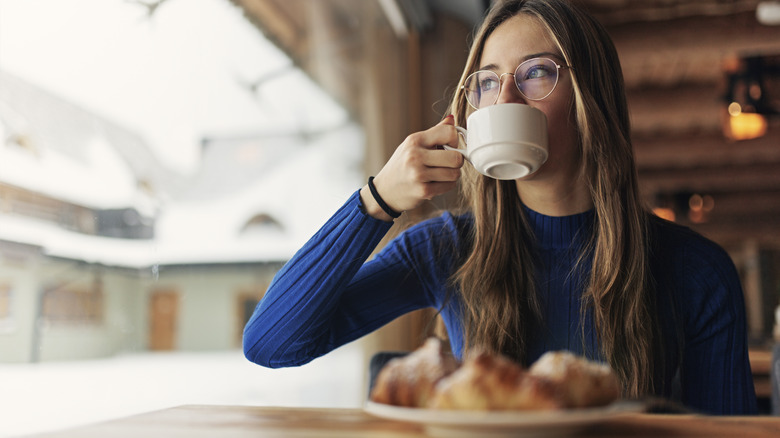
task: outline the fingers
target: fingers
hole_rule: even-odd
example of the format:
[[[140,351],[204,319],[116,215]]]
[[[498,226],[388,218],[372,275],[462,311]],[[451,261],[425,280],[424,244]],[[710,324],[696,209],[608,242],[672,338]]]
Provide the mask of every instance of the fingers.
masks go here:
[[[448,145],[457,149],[460,139],[460,135],[454,125],[454,116],[450,115],[442,120],[439,124],[432,129],[438,131],[437,134],[442,136],[443,141],[439,143],[435,149],[434,153],[430,154],[429,166],[436,166],[458,168],[462,167],[464,160],[464,156],[458,152],[446,151],[439,145]]]
[[[463,156],[457,152],[440,149],[433,149],[428,146],[416,143],[412,140],[407,146],[406,151],[398,158],[402,161],[401,165],[413,180],[420,182],[441,181],[452,181],[457,179],[460,175],[460,169],[463,165],[464,161]]]
[[[458,133],[454,126],[454,120],[452,116],[448,116],[438,124],[427,130],[412,135],[414,141],[424,147],[436,149],[436,146],[447,144],[448,145],[457,145],[459,137]]]
[[[420,160],[420,163],[428,167],[437,167],[460,168],[464,162],[464,158],[460,153],[451,151],[443,150],[440,145],[458,145],[459,135],[455,128],[451,117],[447,117],[437,125],[425,131],[412,134],[408,136],[405,143],[412,155],[420,154],[414,157]]]
[[[429,167],[443,167],[457,169],[461,168],[464,163],[464,156],[458,152],[450,151],[442,149],[435,149],[433,150],[426,150],[423,154],[425,155],[424,164]]]
[[[442,167],[426,167],[418,170],[418,174],[415,179],[421,182],[455,182],[460,178],[461,172],[460,168]]]
[[[419,166],[409,166],[406,168],[407,188],[407,194],[414,199],[421,200],[423,199],[428,200],[454,189],[461,175],[461,171],[460,167],[441,167]],[[456,153],[448,151],[432,151],[438,153]]]

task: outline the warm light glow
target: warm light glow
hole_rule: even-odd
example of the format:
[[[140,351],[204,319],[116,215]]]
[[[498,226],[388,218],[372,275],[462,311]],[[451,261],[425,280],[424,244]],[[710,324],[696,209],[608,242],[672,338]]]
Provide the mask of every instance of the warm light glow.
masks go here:
[[[689,204],[688,218],[694,223],[703,223],[707,221],[710,213],[714,207],[715,202],[713,197],[709,195],[705,195],[693,194],[689,199],[688,206]]]
[[[661,218],[671,221],[675,221],[676,217],[676,216],[673,210],[669,208],[657,207],[652,210],[655,215]]]
[[[691,210],[688,213],[688,219],[693,223],[698,224],[706,222],[707,218],[704,212],[700,210],[699,211]]]
[[[734,140],[745,140],[757,138],[765,135],[767,128],[767,121],[761,114],[739,112],[737,115],[731,113],[731,105],[729,111],[731,115],[728,118],[728,123],[727,136]]]
[[[704,195],[703,198],[703,202],[702,207],[705,212],[709,212],[713,210],[715,205],[715,201],[713,197],[709,195]]]
[[[689,202],[689,206],[690,210],[698,211],[702,211],[704,202],[702,196],[698,194],[695,194],[690,197]]]
[[[752,83],[749,88],[749,93],[752,99],[756,101],[760,100],[762,96],[762,92],[761,87],[760,85],[756,83]]]
[[[736,116],[740,115],[742,111],[741,106],[738,102],[732,102],[728,107],[728,111],[731,116]]]

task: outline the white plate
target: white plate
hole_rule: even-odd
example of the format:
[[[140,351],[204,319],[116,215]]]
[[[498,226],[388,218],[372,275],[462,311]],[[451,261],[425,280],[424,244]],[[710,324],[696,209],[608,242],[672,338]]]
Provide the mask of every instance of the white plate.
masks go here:
[[[382,418],[422,424],[429,435],[440,437],[531,437],[558,437],[572,434],[590,425],[628,413],[643,411],[642,403],[618,402],[606,407],[599,408],[577,409],[554,411],[472,411],[424,409],[401,407],[367,401],[365,409],[367,413]]]

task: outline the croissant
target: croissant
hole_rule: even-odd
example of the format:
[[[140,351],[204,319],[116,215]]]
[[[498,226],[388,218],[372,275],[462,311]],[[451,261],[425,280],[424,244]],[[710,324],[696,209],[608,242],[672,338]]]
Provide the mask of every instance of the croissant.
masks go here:
[[[458,365],[456,360],[450,355],[444,352],[441,341],[435,338],[430,338],[419,348],[405,357],[393,359],[384,366],[377,376],[375,385],[370,394],[370,399],[375,402],[407,407],[426,407],[434,391],[435,385],[443,378],[455,371]]]
[[[472,354],[461,365],[450,355],[444,352],[441,341],[432,337],[421,347],[406,357],[394,359],[384,366],[377,377],[370,399],[375,402],[406,407],[458,410],[550,410],[604,406],[614,401],[621,396],[620,382],[609,366],[594,362],[566,351],[547,352],[528,369],[501,355],[479,352]]]
[[[551,380],[561,389],[564,403],[567,408],[574,408],[593,407],[607,405],[620,397],[621,389],[619,380],[609,366],[591,361],[566,351],[547,352],[529,368],[529,374]]]
[[[519,365],[502,356],[480,353],[465,361],[461,367],[449,376],[441,380],[437,386],[429,407],[439,409],[482,410],[550,410],[563,408],[563,404],[558,387],[549,380],[531,375]]]

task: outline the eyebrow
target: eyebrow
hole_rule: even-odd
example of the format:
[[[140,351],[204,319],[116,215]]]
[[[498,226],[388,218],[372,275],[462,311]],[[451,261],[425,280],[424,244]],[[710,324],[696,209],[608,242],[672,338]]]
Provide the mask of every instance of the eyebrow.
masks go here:
[[[550,56],[555,57],[560,61],[564,60],[562,56],[556,53],[550,52],[541,52],[527,55],[522,58],[521,59],[520,63],[524,62],[530,59]],[[498,65],[494,64],[489,64],[478,68],[478,70],[494,70],[498,68]]]

